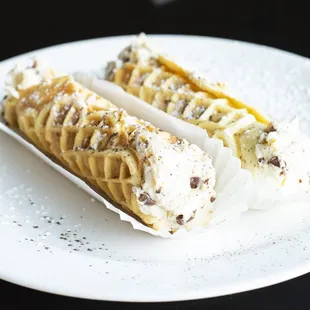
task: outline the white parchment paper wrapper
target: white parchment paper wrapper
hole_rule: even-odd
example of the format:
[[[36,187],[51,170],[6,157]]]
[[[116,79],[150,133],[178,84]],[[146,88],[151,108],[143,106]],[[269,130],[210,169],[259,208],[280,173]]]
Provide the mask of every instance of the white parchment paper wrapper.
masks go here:
[[[253,191],[253,185],[252,178],[249,172],[240,168],[240,161],[232,156],[231,150],[223,147],[222,142],[216,139],[210,139],[207,135],[205,131],[197,127],[172,117],[163,112],[148,105],[139,99],[126,93],[119,87],[109,82],[99,80],[96,78],[86,75],[80,73],[75,75],[76,80],[85,86],[107,99],[111,101],[119,107],[127,110],[130,114],[150,122],[154,125],[172,134],[182,138],[186,138],[189,142],[197,145],[211,156],[213,164],[216,170],[216,186],[217,198],[214,204],[214,211],[213,218],[209,226],[219,225],[227,221],[237,220],[243,212],[247,211],[249,207],[249,200]],[[89,194],[94,198],[100,201],[110,210],[118,214],[121,220],[130,222],[134,229],[143,231],[153,235],[165,238],[180,238],[203,232],[208,228],[198,227],[193,229],[189,232],[181,229],[172,235],[166,231],[156,231],[142,224],[112,204],[103,197],[97,193],[83,181],[69,172],[45,155],[35,147],[24,139],[16,132],[0,122],[0,129],[21,143],[33,153]]]

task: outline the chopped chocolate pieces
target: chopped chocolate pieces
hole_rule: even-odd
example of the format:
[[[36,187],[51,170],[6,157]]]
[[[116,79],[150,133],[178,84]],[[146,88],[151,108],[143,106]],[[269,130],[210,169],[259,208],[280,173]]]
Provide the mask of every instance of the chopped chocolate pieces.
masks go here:
[[[112,81],[114,78],[114,72],[116,67],[116,63],[113,61],[108,63],[105,71],[105,79],[110,80],[108,81]]]
[[[263,157],[259,158],[258,159],[259,164],[260,163],[264,163],[265,162],[265,158]]]
[[[122,60],[124,62],[128,62],[130,59],[130,55],[132,50],[131,46],[126,47],[123,51],[120,51],[122,52],[118,55],[118,59]]]
[[[184,221],[183,217],[185,217],[181,214],[182,215],[178,215],[176,218],[176,222],[180,225],[184,225]]]
[[[271,123],[270,123],[265,130],[265,131],[267,134],[271,132],[276,132],[276,130],[273,124]]]
[[[151,199],[147,193],[144,193],[140,194],[140,195],[138,199],[139,201],[144,203],[145,205],[150,206],[154,205],[157,203],[152,199]]]
[[[217,199],[215,197],[211,197],[210,200],[211,204],[212,203]]]
[[[268,159],[268,164],[275,166],[280,168],[280,161],[278,157],[276,156],[272,157],[269,161]]]
[[[208,184],[209,183],[209,179],[205,179],[203,182],[204,184]]]
[[[199,178],[201,177],[191,177],[190,180],[190,186],[192,189],[196,189],[197,188],[199,184],[201,179]]]
[[[157,189],[155,192],[158,194],[161,193],[161,189]]]

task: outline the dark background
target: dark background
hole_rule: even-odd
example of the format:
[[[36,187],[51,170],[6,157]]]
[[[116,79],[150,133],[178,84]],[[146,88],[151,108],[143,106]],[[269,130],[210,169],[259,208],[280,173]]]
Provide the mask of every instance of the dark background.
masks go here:
[[[90,38],[127,34],[136,34],[142,31],[147,33],[190,34],[229,38],[272,46],[308,57],[310,56],[310,14],[308,0],[283,1],[279,0],[241,1],[178,0],[162,6],[155,6],[151,0],[141,0],[61,1],[20,1],[4,0],[0,7],[0,60],[33,50],[51,45]],[[120,304],[82,300],[46,294],[17,286],[0,280],[0,309],[48,309],[61,308],[107,309],[117,307],[138,309],[243,309],[247,310],[282,309],[310,309],[310,274],[302,277],[264,289],[212,299],[178,303],[152,304]]]
[[[154,6],[151,0],[106,0],[96,1],[92,0],[74,1],[31,1],[5,0],[0,9],[1,36],[6,40],[0,42],[0,59],[6,58],[38,48],[71,41],[107,36],[126,34],[136,34],[142,31],[149,33],[191,34],[230,38],[273,46],[309,57],[310,53],[309,34],[310,27],[309,16],[309,0],[250,0],[246,1],[234,0],[177,0],[163,6]]]

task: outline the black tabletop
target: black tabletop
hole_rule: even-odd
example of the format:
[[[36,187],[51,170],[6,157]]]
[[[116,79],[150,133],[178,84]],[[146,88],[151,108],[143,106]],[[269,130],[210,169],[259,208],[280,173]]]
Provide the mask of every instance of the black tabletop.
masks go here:
[[[76,1],[7,1],[1,5],[0,31],[1,35],[0,52],[0,60],[39,48],[66,42],[97,37],[126,34],[136,34],[142,31],[149,33],[190,34],[229,38],[272,46],[309,57],[310,53],[309,35],[310,23],[306,0],[283,1],[277,0],[244,1],[172,0],[126,0]],[[247,310],[264,309],[310,309],[310,274],[289,281],[254,291],[210,299],[175,303],[153,304],[128,304],[122,303],[117,305],[124,308],[148,309],[223,309],[243,309]],[[105,309],[116,307],[116,303],[83,300],[43,293],[5,282],[0,280],[0,309],[45,309],[82,307],[86,309]]]
[[[85,309],[89,310],[106,309],[112,309],[116,307],[123,309],[148,310],[166,309],[173,310],[196,309],[225,310],[230,309],[243,310],[265,310],[274,309],[289,310],[293,309],[300,310],[309,309],[310,301],[309,287],[310,281],[310,274],[270,287],[247,292],[221,297],[191,301],[164,303],[121,303],[101,301],[86,300],[61,296],[40,292],[25,288],[2,281],[0,281],[0,309],[8,310],[23,309],[44,309],[44,310],[61,308],[59,309]]]

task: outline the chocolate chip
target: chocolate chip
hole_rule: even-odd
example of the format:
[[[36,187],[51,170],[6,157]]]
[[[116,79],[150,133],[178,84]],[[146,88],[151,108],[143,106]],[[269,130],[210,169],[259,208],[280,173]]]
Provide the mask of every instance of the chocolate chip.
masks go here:
[[[210,183],[209,182],[209,179],[205,179],[203,183],[206,184]]]
[[[211,197],[210,200],[212,204],[216,199],[215,197]]]
[[[158,194],[161,193],[161,189],[157,189],[155,192]]]
[[[151,199],[147,193],[144,193],[140,194],[140,195],[138,199],[146,205],[149,206],[155,205],[157,203],[152,199]]]
[[[132,50],[131,46],[126,47],[123,51],[120,51],[122,52],[118,55],[118,59],[122,60],[124,62],[128,62],[130,59],[130,55]]]
[[[181,214],[182,215],[178,215],[176,218],[176,222],[180,225],[184,225],[184,221],[183,217],[185,217]]]
[[[223,114],[221,113],[218,113],[214,114],[209,117],[209,121],[211,121],[216,123],[220,122],[223,116]]]
[[[113,61],[108,63],[105,71],[105,79],[111,81],[113,81],[115,75],[114,75],[116,67],[116,63]]]
[[[276,156],[272,157],[269,161],[268,159],[268,164],[278,167],[280,167],[280,161],[278,157]]]
[[[273,124],[271,123],[270,123],[265,130],[266,133],[275,132],[276,132],[276,130]]]
[[[265,162],[265,158],[262,157],[258,159],[259,164],[260,163],[264,163]]]
[[[302,179],[299,179],[299,183],[302,183]]]
[[[143,202],[143,201],[147,200],[148,196],[147,194],[143,193],[141,195],[140,193],[139,200],[139,201]]]
[[[190,180],[190,187],[193,189],[197,188],[199,184],[201,179],[199,178],[201,177],[191,177]]]

